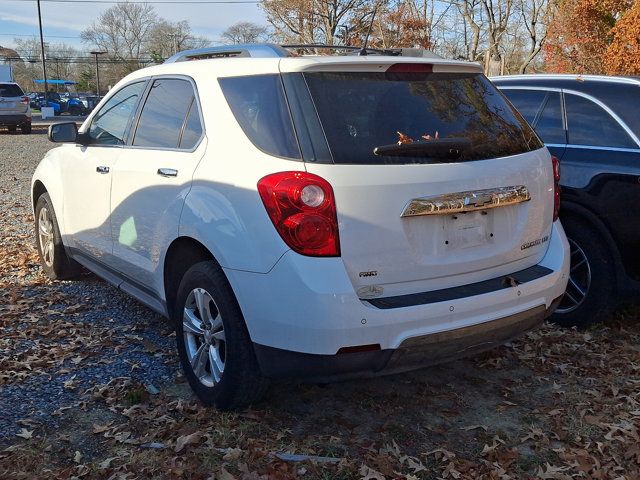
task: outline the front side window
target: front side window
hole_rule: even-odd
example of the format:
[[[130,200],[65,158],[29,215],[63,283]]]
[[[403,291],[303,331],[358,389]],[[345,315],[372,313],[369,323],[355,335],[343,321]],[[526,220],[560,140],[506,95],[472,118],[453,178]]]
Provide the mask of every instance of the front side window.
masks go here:
[[[124,87],[112,96],[101,108],[93,118],[88,132],[92,144],[105,145],[120,145],[124,144],[124,138],[128,124],[134,113],[140,96],[145,86],[145,82],[137,82]]]
[[[256,75],[250,76],[220,78],[219,82],[225,97],[238,123],[251,142],[258,148],[266,153],[280,157],[299,159],[301,156],[285,97],[281,80],[279,75]]]
[[[568,143],[576,145],[597,146],[623,148],[639,148],[621,125],[603,108],[587,98],[571,94],[565,94],[568,129]]]
[[[143,107],[133,141],[134,146],[161,148],[178,148],[183,131],[183,125],[195,98],[194,90],[190,82],[185,79],[155,79]],[[201,122],[198,115],[197,122]]]
[[[360,164],[428,163],[433,161],[466,161],[488,159],[518,154],[541,148],[542,145],[532,130],[490,82],[480,73],[454,73],[312,72],[304,75],[321,122],[335,163]],[[409,137],[414,145],[404,150],[404,144],[397,148],[398,141],[407,142]],[[448,153],[452,154],[449,160],[441,158]]]

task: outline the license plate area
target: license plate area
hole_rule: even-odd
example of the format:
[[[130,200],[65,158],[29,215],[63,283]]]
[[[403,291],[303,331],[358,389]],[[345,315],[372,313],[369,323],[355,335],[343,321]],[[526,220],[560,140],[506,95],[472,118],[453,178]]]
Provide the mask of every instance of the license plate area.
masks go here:
[[[487,211],[477,211],[460,213],[444,217],[444,242],[446,250],[453,250],[477,247],[488,243],[493,237],[493,211],[489,210]]]

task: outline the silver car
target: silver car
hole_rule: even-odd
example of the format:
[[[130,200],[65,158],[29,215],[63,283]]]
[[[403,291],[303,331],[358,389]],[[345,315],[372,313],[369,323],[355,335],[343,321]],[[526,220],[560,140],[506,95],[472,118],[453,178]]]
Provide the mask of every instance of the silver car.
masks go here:
[[[0,82],[0,127],[7,127],[10,132],[15,132],[19,126],[22,133],[27,134],[31,133],[31,117],[30,101],[17,83]]]

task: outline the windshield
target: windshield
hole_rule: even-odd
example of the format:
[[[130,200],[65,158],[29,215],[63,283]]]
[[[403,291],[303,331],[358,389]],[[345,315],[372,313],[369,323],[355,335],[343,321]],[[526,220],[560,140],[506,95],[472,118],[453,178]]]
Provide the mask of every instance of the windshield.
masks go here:
[[[335,163],[354,164],[415,163],[430,162],[429,155],[374,155],[375,147],[401,143],[405,145],[455,138],[465,140],[465,147],[455,161],[469,161],[508,156],[542,148],[542,144],[533,131],[482,73],[421,73],[319,72],[304,75],[321,122]]]

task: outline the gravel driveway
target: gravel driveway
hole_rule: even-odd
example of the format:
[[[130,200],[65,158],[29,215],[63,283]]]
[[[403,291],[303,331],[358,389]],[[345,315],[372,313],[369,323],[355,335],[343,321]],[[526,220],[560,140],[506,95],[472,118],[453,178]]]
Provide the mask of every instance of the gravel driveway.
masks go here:
[[[39,161],[53,145],[47,141],[44,129],[40,129],[28,136],[0,133],[0,230],[4,233],[0,243],[1,278],[2,300],[0,314],[5,320],[0,341],[0,437],[14,437],[22,427],[21,420],[56,425],[55,411],[78,402],[78,393],[117,377],[127,377],[155,392],[155,386],[170,380],[177,368],[167,322],[156,314],[121,292],[87,272],[80,281],[49,282],[40,274],[35,250],[29,188],[32,174]],[[22,269],[8,263],[17,259]]]
[[[320,386],[283,383],[273,385],[265,402],[241,413],[221,413],[195,402],[179,371],[168,322],[91,274],[73,282],[50,282],[41,275],[34,247],[29,189],[31,175],[40,158],[51,147],[42,128],[30,136],[0,132],[0,417],[0,478],[82,478],[117,479],[141,478],[248,479],[406,479],[640,478],[640,332],[638,308],[624,310],[606,324],[582,333],[546,325],[516,342],[475,357],[403,375]]]

